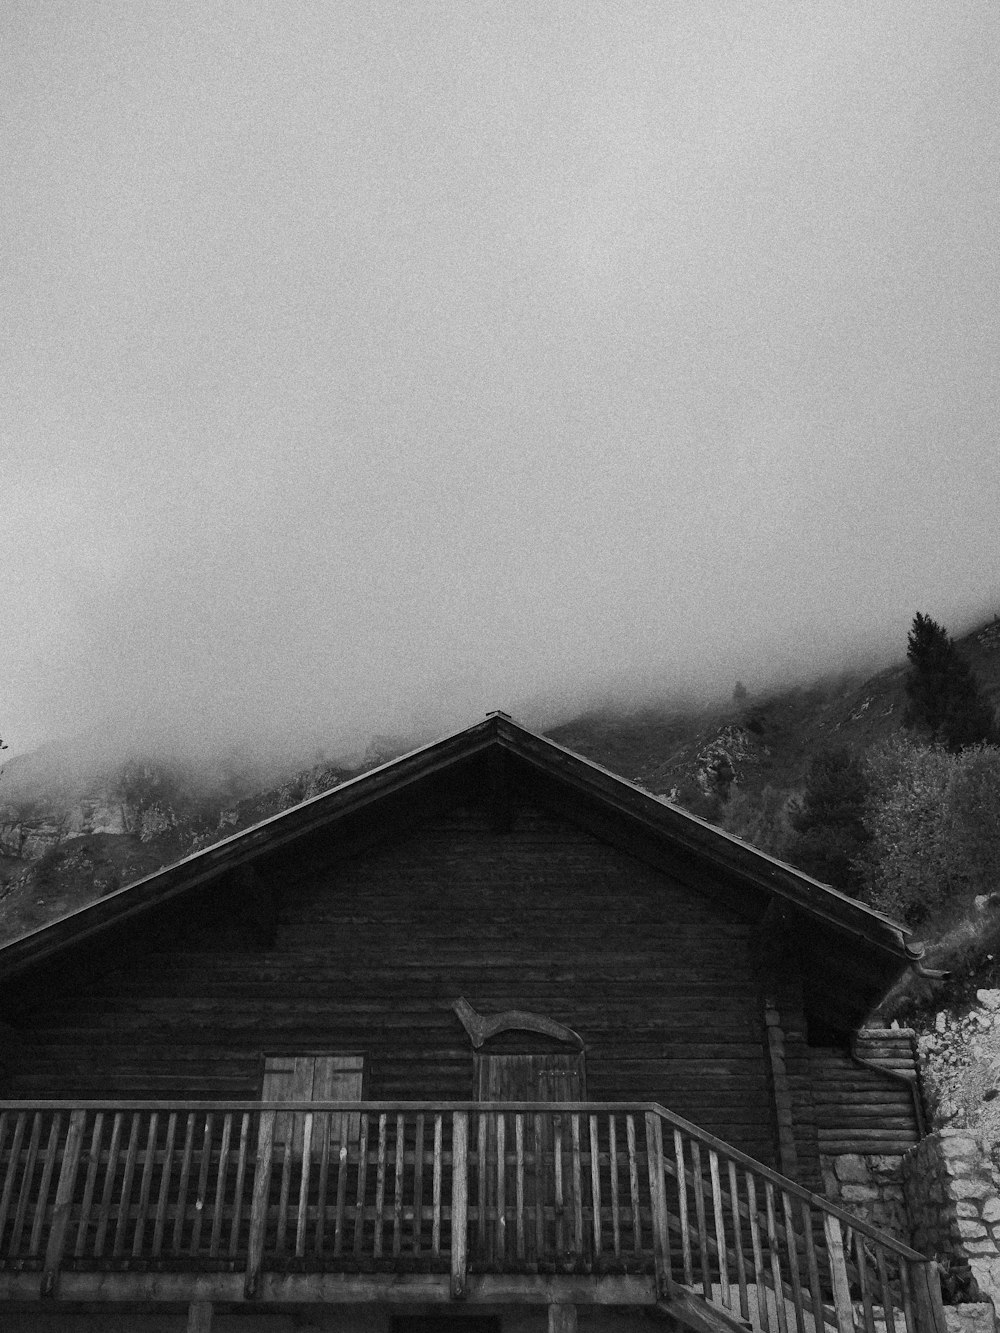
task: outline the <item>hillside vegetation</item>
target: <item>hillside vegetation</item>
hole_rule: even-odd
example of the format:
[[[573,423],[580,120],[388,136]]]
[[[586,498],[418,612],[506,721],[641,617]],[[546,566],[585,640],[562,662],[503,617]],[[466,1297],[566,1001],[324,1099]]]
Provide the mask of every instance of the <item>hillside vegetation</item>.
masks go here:
[[[901,662],[871,675],[857,672],[762,694],[739,684],[731,699],[715,707],[590,713],[551,730],[551,738],[821,878],[905,919],[944,956],[957,940],[961,974],[980,985],[991,984],[993,914],[982,903],[1000,882],[1000,746],[941,744],[946,734],[914,715],[922,701],[907,684],[915,667]],[[0,938],[13,938],[410,748],[412,740],[381,740],[357,761],[321,760],[306,770],[266,780],[263,769],[230,761],[212,776],[150,757],[89,768],[79,757],[12,760],[0,785]],[[962,672],[970,669],[987,714],[996,715],[1000,701],[1000,622],[997,618],[952,645]],[[901,1007],[938,1002],[931,982],[896,1000]]]

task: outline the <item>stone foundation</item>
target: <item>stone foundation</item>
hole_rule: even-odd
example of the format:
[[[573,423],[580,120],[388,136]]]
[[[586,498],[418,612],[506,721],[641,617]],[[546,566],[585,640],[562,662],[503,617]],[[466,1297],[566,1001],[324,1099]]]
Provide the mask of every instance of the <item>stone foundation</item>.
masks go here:
[[[843,1154],[836,1156],[822,1156],[820,1160],[826,1198],[850,1211],[863,1220],[883,1230],[905,1243],[910,1243],[910,1226],[903,1185],[903,1155],[879,1155]]]
[[[946,1301],[987,1298],[1000,1309],[1000,1181],[985,1146],[977,1134],[947,1127],[925,1138],[903,1158],[903,1186],[912,1229],[911,1242],[916,1249],[938,1258],[942,1266],[942,1285]]]

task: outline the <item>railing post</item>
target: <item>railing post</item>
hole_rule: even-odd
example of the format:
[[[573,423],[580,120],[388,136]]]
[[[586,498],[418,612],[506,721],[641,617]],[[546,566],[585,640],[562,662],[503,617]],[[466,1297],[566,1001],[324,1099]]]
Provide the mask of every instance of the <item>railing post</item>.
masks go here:
[[[63,1153],[60,1174],[57,1186],[45,1257],[41,1288],[41,1296],[46,1297],[54,1296],[58,1272],[62,1257],[75,1187],[87,1111],[78,1109],[71,1113]],[[44,1206],[40,1199],[39,1206]]]
[[[451,1238],[451,1292],[453,1299],[465,1296],[467,1261],[468,1183],[468,1112],[454,1112],[453,1117],[452,1159]]]
[[[266,1231],[271,1179],[274,1134],[276,1111],[270,1110],[260,1112],[257,1153],[255,1162],[248,1246],[245,1292],[246,1298],[251,1299],[258,1294]]]
[[[645,1118],[646,1124],[647,1160],[650,1191],[655,1273],[658,1296],[662,1299],[671,1296],[673,1283],[670,1267],[669,1238],[663,1156],[662,1130],[659,1118],[654,1112],[646,1112]]]
[[[941,1292],[940,1271],[936,1262],[929,1259],[921,1263],[902,1261],[910,1264],[911,1276],[914,1292],[914,1302],[917,1326],[919,1333],[945,1333],[947,1328]]]
[[[824,1231],[829,1260],[833,1299],[839,1333],[854,1333],[854,1321],[849,1282],[840,1219],[832,1214],[824,1213]]]

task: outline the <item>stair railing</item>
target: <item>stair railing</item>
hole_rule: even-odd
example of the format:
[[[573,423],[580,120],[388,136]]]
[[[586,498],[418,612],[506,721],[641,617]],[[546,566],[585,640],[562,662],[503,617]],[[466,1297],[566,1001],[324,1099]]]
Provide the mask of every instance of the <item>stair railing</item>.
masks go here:
[[[681,1282],[765,1333],[856,1333],[903,1333],[944,1333],[944,1316],[937,1265],[908,1246],[658,1105],[655,1110],[673,1149],[664,1155],[668,1225],[679,1241]]]

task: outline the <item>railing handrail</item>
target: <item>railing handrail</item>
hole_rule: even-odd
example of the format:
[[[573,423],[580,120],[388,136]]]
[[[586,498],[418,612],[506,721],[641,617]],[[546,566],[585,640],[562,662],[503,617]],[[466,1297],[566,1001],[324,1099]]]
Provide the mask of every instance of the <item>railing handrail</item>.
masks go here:
[[[23,1111],[71,1111],[212,1113],[285,1112],[398,1114],[417,1113],[445,1114],[477,1112],[543,1114],[643,1114],[650,1112],[699,1143],[822,1212],[832,1216],[902,1258],[927,1264],[929,1258],[836,1204],[801,1185],[659,1104],[651,1101],[574,1102],[500,1101],[399,1101],[353,1101],[167,1100],[17,1100],[0,1100],[0,1112]],[[670,1153],[664,1152],[665,1163],[670,1161]]]
[[[922,1262],[930,1262],[927,1256],[899,1241],[824,1197],[815,1193],[716,1137],[658,1104],[654,1104],[653,1109],[661,1118],[697,1139],[704,1145],[774,1184],[789,1194],[837,1218],[854,1230],[878,1242],[901,1257]]]

